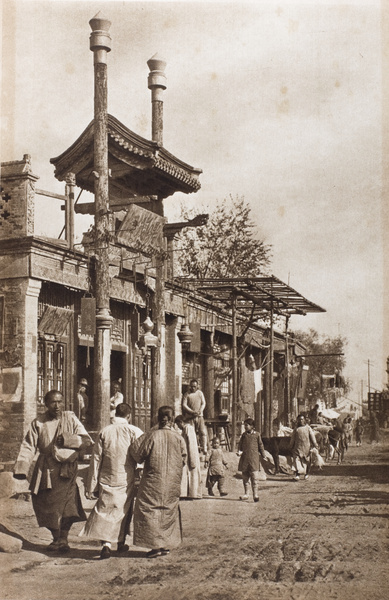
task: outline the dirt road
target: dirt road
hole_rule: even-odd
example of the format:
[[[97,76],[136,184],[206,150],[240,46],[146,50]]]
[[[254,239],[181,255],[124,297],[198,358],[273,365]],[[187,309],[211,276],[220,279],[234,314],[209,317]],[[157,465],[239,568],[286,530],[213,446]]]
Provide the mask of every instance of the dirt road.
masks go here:
[[[50,541],[48,532],[37,527],[30,502],[22,499],[3,499],[0,504],[4,526],[25,538],[21,554],[0,554],[1,600],[123,600],[129,598],[136,600],[291,600],[324,598],[328,600],[383,600],[389,597],[387,526],[388,522],[389,436],[387,431],[381,444],[349,448],[343,465],[327,464],[322,472],[314,471],[309,481],[294,482],[287,475],[271,476],[260,484],[260,503],[241,502],[242,482],[236,476],[237,456],[229,454],[228,496],[209,498],[205,492],[202,500],[181,502],[184,537],[182,546],[169,555],[151,560],[145,559],[145,550],[131,547],[127,556],[114,557],[104,561],[99,560],[99,545],[76,536],[82,524],[74,525],[70,538],[72,553],[65,556],[53,556],[45,552],[44,545]],[[85,501],[85,507],[90,508],[93,504]]]

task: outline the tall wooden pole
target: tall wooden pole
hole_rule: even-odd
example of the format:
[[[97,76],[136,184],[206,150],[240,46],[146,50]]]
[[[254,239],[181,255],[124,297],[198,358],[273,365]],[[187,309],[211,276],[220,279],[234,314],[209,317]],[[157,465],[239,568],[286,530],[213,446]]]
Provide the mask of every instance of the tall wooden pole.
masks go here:
[[[112,321],[110,310],[110,301],[109,254],[110,220],[108,211],[109,205],[108,175],[107,90],[107,54],[111,49],[110,44],[111,38],[108,32],[111,24],[100,12],[89,22],[92,31],[90,38],[90,48],[94,54],[94,170],[95,182],[94,186],[95,202],[95,247],[96,265],[95,272],[96,308],[96,330],[94,352],[94,404],[93,427],[98,430],[109,423],[111,327]]]
[[[152,416],[155,416],[158,409],[161,405],[166,404],[166,367],[163,361],[163,349],[165,345],[166,328],[164,295],[166,274],[165,264],[166,248],[163,248],[160,256],[157,257],[155,290],[153,302],[153,319],[155,323],[155,333],[158,337],[159,342],[153,353],[152,402]],[[146,62],[149,68],[148,81],[148,87],[151,91],[152,119],[152,140],[157,142],[159,146],[163,146],[163,92],[167,86],[167,81],[165,73],[166,61],[156,54]],[[153,212],[163,216],[163,202],[158,198],[151,201],[150,207]]]
[[[156,54],[152,58],[147,61],[150,72],[148,78],[148,86],[152,93],[151,95],[152,109],[152,140],[163,146],[163,92],[166,88],[166,77],[165,72],[166,62],[163,58]]]
[[[368,368],[368,394],[370,394],[370,362],[369,358],[367,362]],[[369,398],[369,395],[368,396]]]
[[[266,387],[264,411],[264,429],[266,437],[272,437],[272,417],[273,395],[273,372],[274,368],[273,364],[274,358],[274,322],[273,324],[274,317],[273,302],[271,303],[270,318],[270,337],[269,354],[266,369]]]
[[[66,204],[65,211],[66,216],[65,221],[65,238],[68,244],[69,248],[73,250],[74,246],[74,190],[76,182],[74,173],[69,172],[66,176],[66,195],[68,199]]]
[[[237,341],[237,324],[236,326],[237,299],[235,294],[233,294],[232,301],[232,389],[232,433],[231,437],[232,447],[232,451],[235,451],[237,439],[237,427],[238,383],[238,374]]]
[[[289,359],[289,345],[288,332],[289,316],[287,316],[285,326],[285,363],[284,398],[284,426],[290,426],[290,411],[291,413],[290,404],[290,394]]]

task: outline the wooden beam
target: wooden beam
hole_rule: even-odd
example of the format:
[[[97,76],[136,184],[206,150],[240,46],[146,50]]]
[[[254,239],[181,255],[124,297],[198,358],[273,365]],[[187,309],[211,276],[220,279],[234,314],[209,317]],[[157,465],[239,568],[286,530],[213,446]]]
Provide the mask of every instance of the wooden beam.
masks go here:
[[[124,199],[117,199],[117,198],[109,200],[109,210],[112,212],[118,212],[127,208],[133,204],[137,204],[150,203],[154,197],[152,196],[135,196]],[[88,202],[75,205],[74,209],[77,214],[88,214],[92,215],[95,214],[95,202]]]
[[[190,220],[183,222],[170,223],[166,223],[163,228],[164,234],[168,239],[173,239],[175,235],[185,228],[192,227],[196,227],[203,226],[207,224],[209,218],[209,214],[200,214]]]
[[[68,199],[66,195],[56,194],[58,193],[50,192],[45,190],[39,189],[35,189],[35,193],[39,195],[41,195],[65,201]]]

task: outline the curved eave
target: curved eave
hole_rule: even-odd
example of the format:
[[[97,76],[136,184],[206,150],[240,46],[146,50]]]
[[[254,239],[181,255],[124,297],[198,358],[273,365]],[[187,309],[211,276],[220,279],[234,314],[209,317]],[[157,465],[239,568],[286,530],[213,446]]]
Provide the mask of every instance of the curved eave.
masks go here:
[[[108,146],[109,162],[117,166],[121,164],[121,178],[128,176],[138,184],[144,185],[143,193],[162,197],[166,197],[177,191],[188,193],[195,192],[200,189],[199,175],[202,171],[191,166],[177,158],[156,142],[145,139],[128,129],[112,116],[108,114]],[[93,150],[94,134],[92,121],[74,143],[62,154],[49,160],[55,167],[55,177],[61,181],[65,180],[67,173],[72,172],[76,174],[77,186],[93,192]],[[113,168],[111,177],[115,178],[115,169]],[[128,191],[140,191],[131,189],[131,183]],[[143,183],[148,179],[148,184]]]

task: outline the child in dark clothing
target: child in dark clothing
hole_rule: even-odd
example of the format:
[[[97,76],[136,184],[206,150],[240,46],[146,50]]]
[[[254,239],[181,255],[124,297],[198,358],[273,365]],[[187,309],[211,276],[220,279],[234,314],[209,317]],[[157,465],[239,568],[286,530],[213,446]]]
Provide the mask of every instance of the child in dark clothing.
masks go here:
[[[356,435],[356,444],[357,446],[361,446],[362,444],[362,438],[364,431],[364,427],[363,422],[361,418],[359,418],[357,422],[355,431]]]
[[[220,446],[220,439],[216,436],[212,441],[212,447],[209,451],[206,458],[205,466],[208,466],[208,470],[206,484],[209,496],[214,496],[213,488],[216,482],[221,497],[227,495],[224,489],[224,485],[225,481],[224,472],[228,465],[223,456],[223,452]]]
[[[260,434],[254,430],[254,420],[248,417],[244,422],[245,431],[241,437],[237,454],[240,458],[238,470],[242,472],[242,476],[244,487],[244,495],[239,498],[246,502],[249,498],[250,481],[252,489],[254,502],[259,502],[258,491],[258,478],[260,467],[259,453],[266,461],[267,459],[262,439]]]

